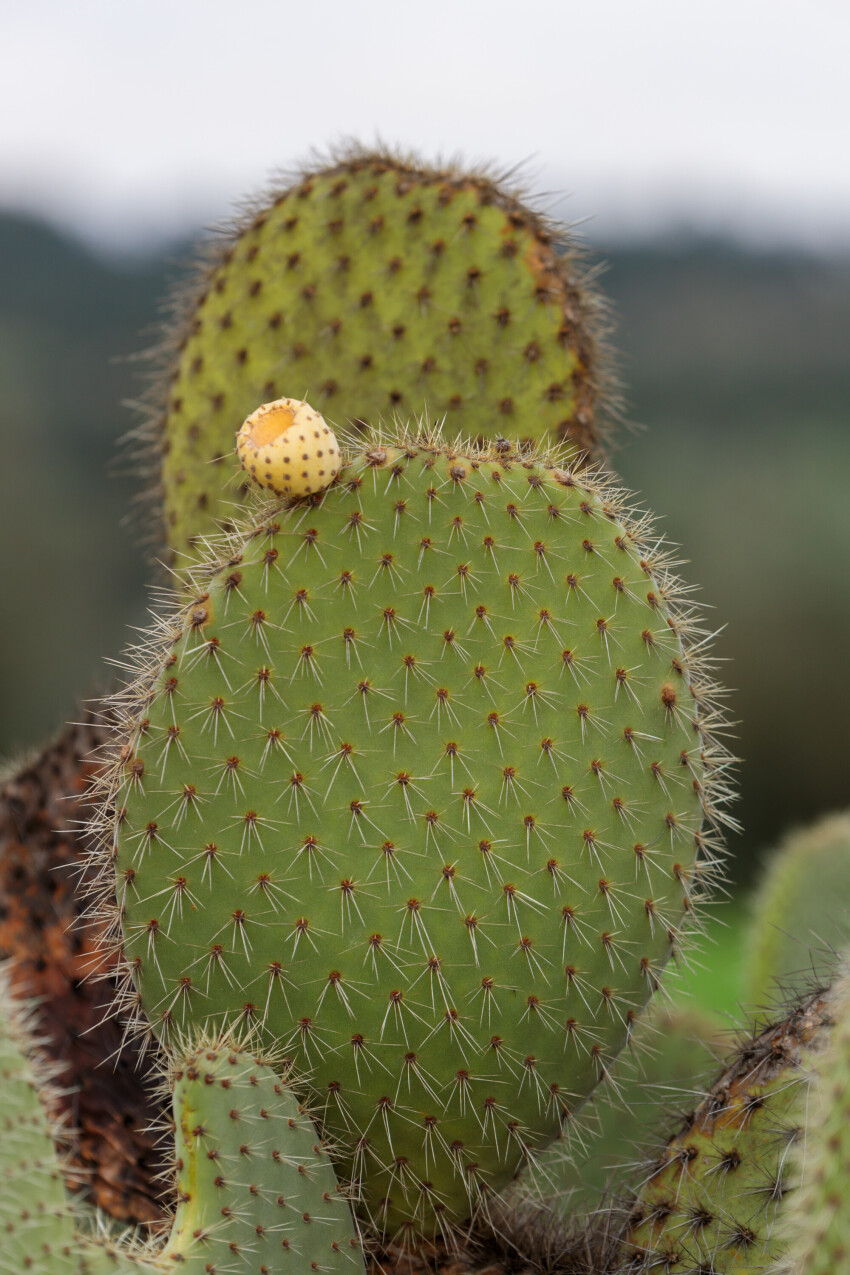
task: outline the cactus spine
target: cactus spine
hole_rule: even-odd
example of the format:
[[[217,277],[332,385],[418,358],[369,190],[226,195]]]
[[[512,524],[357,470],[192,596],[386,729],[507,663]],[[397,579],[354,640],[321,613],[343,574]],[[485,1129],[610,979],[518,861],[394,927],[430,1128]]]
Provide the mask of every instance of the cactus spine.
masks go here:
[[[505,1186],[524,1159],[554,1136],[608,1069],[680,937],[712,861],[702,819],[722,796],[704,701],[710,687],[688,656],[695,626],[646,524],[629,517],[621,494],[593,478],[525,453],[448,446],[438,435],[353,445],[338,481],[318,498],[275,510],[234,541],[190,606],[171,618],[129,695],[124,757],[116,772],[108,870],[116,870],[128,969],[146,1014],[163,1038],[184,1024],[252,1022],[269,1044],[286,1050],[304,1075],[374,1221],[386,1233],[422,1233],[462,1220]]]

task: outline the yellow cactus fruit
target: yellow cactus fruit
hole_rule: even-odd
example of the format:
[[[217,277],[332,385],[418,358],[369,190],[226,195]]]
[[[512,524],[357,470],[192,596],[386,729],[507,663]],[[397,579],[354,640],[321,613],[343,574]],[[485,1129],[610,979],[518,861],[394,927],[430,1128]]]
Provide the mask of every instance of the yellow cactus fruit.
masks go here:
[[[299,497],[312,494],[328,486],[338,474],[341,464],[339,447],[333,431],[319,414],[306,402],[290,398],[281,398],[262,405],[247,417],[237,434],[237,452],[242,466],[258,485],[284,497]]]

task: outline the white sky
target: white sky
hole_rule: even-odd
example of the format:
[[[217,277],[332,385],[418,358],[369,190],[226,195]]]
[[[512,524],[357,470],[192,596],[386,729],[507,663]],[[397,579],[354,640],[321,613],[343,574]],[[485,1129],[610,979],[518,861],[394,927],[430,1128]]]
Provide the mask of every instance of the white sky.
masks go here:
[[[346,135],[414,146],[431,159],[440,154],[528,163],[533,186],[572,198],[557,210],[572,220],[594,217],[587,236],[594,240],[680,221],[708,230],[720,227],[754,241],[850,246],[850,5],[847,0],[446,0],[78,0],[0,0],[0,206],[37,210],[113,247],[166,236],[224,216],[236,198],[259,187],[273,169]]]

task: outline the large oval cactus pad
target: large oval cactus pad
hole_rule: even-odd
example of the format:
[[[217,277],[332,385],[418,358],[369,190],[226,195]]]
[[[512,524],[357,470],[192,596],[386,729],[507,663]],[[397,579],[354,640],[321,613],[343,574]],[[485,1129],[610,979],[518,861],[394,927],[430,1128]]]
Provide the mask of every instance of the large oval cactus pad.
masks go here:
[[[588,280],[588,271],[567,232],[521,201],[508,184],[489,175],[424,165],[383,153],[353,151],[273,192],[225,238],[216,242],[196,287],[184,301],[164,356],[151,462],[159,472],[166,538],[182,563],[198,538],[215,532],[245,499],[246,485],[233,450],[233,427],[259,404],[290,392],[307,399],[334,425],[378,424],[395,416],[426,413],[471,437],[526,432],[531,438],[565,442],[598,458],[605,414],[598,401],[607,380],[609,416],[612,402],[600,340],[602,305]]]
[[[146,1013],[163,1035],[174,1025],[247,1020],[305,1071],[373,1216],[385,1225],[430,1229],[436,1218],[463,1219],[490,1188],[503,1186],[529,1152],[549,1140],[603,1076],[656,982],[698,888],[706,772],[701,690],[682,639],[690,620],[674,609],[660,556],[607,492],[571,472],[534,461],[419,444],[362,449],[320,501],[280,509],[249,533],[170,629],[164,658],[152,651],[131,711],[117,788],[116,862],[127,955]]]

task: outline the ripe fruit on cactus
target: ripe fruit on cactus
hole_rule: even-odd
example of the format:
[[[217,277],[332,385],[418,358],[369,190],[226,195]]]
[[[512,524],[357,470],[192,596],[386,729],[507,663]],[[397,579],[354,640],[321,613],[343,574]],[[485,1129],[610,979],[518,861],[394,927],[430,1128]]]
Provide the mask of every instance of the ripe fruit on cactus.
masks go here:
[[[164,1040],[177,1028],[247,1022],[293,1059],[362,1194],[362,1205],[385,1231],[429,1232],[470,1215],[569,1119],[611,1064],[679,939],[712,861],[703,823],[721,797],[704,674],[692,657],[695,623],[647,520],[630,517],[621,495],[603,481],[501,444],[483,449],[412,436],[352,444],[337,481],[316,496],[270,511],[240,534],[206,574],[200,593],[166,621],[125,701],[125,750],[116,770],[108,868],[117,878],[127,969],[145,1013]]]
[[[196,539],[216,532],[245,496],[244,478],[233,455],[233,429],[255,406],[294,386],[335,425],[378,424],[397,413],[426,412],[470,437],[521,436],[566,443],[597,456],[604,423],[600,402],[605,375],[599,337],[603,307],[588,283],[587,272],[566,232],[522,201],[508,184],[486,174],[434,168],[393,156],[354,149],[296,177],[289,186],[275,191],[226,236],[218,239],[188,298],[180,297],[174,330],[164,346],[161,385],[155,388],[147,465],[159,473],[165,534],[179,561],[194,559]]]
[[[333,481],[339,471],[341,461],[336,437],[318,413],[305,402],[284,398],[260,406],[245,420],[237,436],[237,453],[243,467],[259,486],[284,497],[302,497],[320,490]]]

